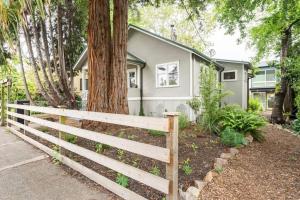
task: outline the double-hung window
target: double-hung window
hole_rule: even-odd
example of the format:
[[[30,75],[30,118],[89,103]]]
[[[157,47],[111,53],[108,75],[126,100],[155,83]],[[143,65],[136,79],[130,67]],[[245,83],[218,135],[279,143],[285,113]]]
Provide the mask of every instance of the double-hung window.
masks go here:
[[[138,88],[137,77],[137,72],[136,68],[131,68],[133,69],[129,69],[127,70],[128,82],[127,80],[128,84],[128,88]]]
[[[156,87],[174,87],[179,86],[179,62],[172,62],[168,63],[160,64],[156,65]]]

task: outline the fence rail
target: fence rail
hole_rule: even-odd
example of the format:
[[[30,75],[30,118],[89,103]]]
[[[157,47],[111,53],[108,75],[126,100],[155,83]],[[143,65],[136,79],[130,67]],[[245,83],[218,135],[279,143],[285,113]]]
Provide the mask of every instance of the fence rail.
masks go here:
[[[178,200],[178,113],[166,113],[167,118],[160,118],[133,116],[116,114],[102,113],[53,108],[12,104],[7,104],[7,127],[15,134],[49,154],[59,156],[61,162],[78,171],[89,178],[110,190],[114,193],[125,199],[145,199],[145,198],[121,186],[107,178],[63,155],[59,154],[51,149],[27,136],[18,131],[17,127],[34,135],[75,153],[108,168],[125,175],[157,190],[165,194],[169,200]],[[71,126],[56,122],[53,122],[28,115],[12,112],[11,109],[21,109],[55,115],[59,115],[60,119],[67,117],[108,123],[133,127],[150,129],[167,132],[166,137],[166,148],[156,146],[113,136]],[[100,154],[64,140],[53,136],[28,126],[26,122],[23,124],[13,120],[17,118],[23,119],[27,122],[31,122],[73,135],[97,142],[109,145],[116,148],[121,149],[140,155],[166,163],[166,178],[163,178]],[[64,120],[60,120],[62,123]]]

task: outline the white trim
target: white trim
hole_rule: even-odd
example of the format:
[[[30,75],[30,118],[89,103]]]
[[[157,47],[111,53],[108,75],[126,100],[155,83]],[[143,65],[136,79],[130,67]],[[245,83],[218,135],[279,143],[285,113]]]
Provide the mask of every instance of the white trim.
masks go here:
[[[236,81],[237,79],[237,70],[229,70],[227,71],[223,71],[222,74],[222,81],[227,82],[232,81]],[[228,79],[224,80],[224,73],[226,73],[227,72],[235,72],[235,79]]]
[[[232,60],[220,59],[216,59],[217,62],[231,63],[244,64],[244,65],[247,64],[252,64],[250,62],[246,61]]]
[[[143,97],[143,100],[188,100],[192,99],[192,97]],[[128,97],[128,101],[135,101],[140,100],[140,97]]]
[[[193,96],[193,58],[191,53],[190,56],[190,96]]]
[[[156,88],[166,88],[179,87],[180,85],[180,70],[179,61],[175,61],[171,62],[158,64],[155,65],[155,80]],[[178,69],[178,84],[176,85],[158,86],[160,85],[158,85],[157,74],[158,76],[157,72],[158,66],[163,65],[175,64],[176,62]],[[168,71],[167,72],[167,80],[168,78]],[[168,68],[166,69],[168,70]]]
[[[244,92],[245,88],[245,64],[243,65],[242,76],[242,108],[246,109],[247,105],[245,105],[245,101],[243,100],[245,100],[245,96]]]

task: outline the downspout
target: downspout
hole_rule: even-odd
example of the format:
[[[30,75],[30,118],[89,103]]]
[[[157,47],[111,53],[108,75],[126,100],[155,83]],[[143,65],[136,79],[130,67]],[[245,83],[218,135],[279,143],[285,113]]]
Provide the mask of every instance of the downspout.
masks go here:
[[[224,71],[224,67],[223,66],[219,72],[219,82],[221,85],[222,81],[222,72]],[[219,103],[219,107],[221,108],[222,104],[221,100]],[[220,95],[222,91],[220,89]]]
[[[143,70],[146,66],[146,65],[144,62],[143,64],[140,71],[141,75],[140,73],[140,109],[139,116],[144,116],[145,114],[144,115],[143,102]]]

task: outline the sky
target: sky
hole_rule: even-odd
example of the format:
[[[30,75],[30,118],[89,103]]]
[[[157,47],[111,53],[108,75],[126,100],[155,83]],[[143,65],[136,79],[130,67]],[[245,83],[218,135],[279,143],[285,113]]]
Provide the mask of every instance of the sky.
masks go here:
[[[237,39],[239,38],[239,35],[237,31],[234,35],[231,35],[225,34],[225,30],[219,26],[218,25],[208,39],[209,41],[213,43],[213,46],[209,48],[216,50],[215,51],[216,53],[214,57],[214,58],[223,59],[228,59],[244,61],[251,61],[251,58],[255,56],[255,54],[256,54],[254,49],[247,46],[247,42],[245,41],[240,44],[237,43]]]

